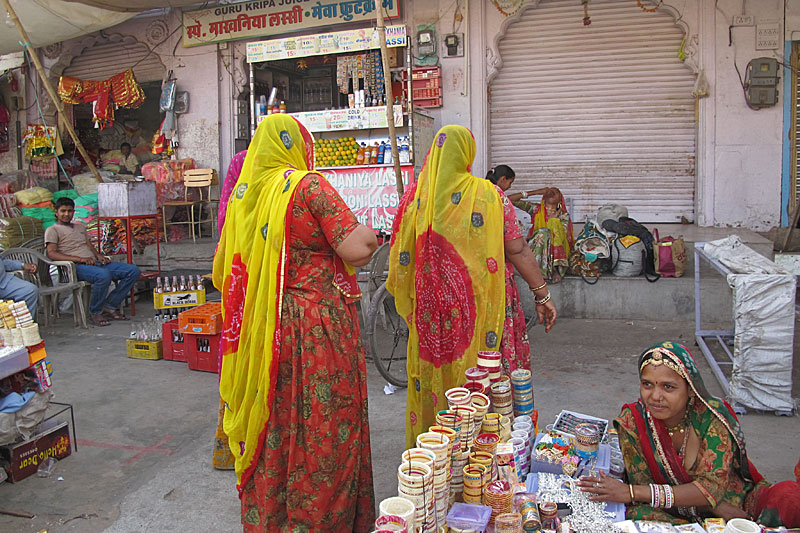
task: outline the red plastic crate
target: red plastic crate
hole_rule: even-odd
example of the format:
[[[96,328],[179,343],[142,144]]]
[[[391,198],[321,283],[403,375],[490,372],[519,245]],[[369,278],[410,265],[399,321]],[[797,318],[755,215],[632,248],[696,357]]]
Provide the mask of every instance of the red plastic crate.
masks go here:
[[[218,369],[220,338],[221,334],[210,335],[196,334],[184,335],[188,366],[190,370],[194,370],[218,373]]]
[[[162,323],[163,357],[164,360],[187,362],[186,343],[185,338],[181,332],[177,333],[183,341],[175,340],[173,336],[179,328],[178,318]]]
[[[212,335],[220,333],[222,326],[222,316],[221,303],[217,302],[210,302],[180,313],[178,319],[180,328],[184,333],[195,334]]]

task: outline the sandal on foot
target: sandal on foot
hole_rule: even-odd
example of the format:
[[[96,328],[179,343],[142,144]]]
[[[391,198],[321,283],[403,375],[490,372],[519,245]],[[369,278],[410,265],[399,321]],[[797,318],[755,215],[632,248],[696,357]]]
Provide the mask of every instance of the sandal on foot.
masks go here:
[[[113,320],[120,321],[126,321],[131,320],[126,316],[122,314],[121,314],[115,310],[105,310],[104,315]]]
[[[109,326],[110,322],[103,317],[103,315],[92,315],[91,318],[92,323],[97,326]]]

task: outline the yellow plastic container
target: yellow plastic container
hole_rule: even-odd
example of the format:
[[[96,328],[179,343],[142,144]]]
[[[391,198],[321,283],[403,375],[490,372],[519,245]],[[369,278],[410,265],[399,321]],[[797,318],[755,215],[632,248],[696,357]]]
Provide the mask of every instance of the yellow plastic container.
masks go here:
[[[162,342],[161,340],[153,341],[142,341],[135,339],[127,339],[126,343],[127,347],[127,356],[131,358],[153,360],[158,360],[162,359],[163,353]]]

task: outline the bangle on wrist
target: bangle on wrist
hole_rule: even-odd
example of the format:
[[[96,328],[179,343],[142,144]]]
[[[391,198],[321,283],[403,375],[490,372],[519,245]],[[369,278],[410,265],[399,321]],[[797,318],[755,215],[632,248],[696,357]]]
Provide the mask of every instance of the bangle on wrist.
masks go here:
[[[548,283],[544,282],[542,284],[536,287],[529,287],[531,291],[535,293],[535,292],[540,290],[544,288],[546,288],[547,284]]]
[[[548,292],[546,296],[545,296],[541,299],[535,299],[536,306],[537,305],[543,305],[547,303],[551,299],[551,295],[549,291]]]
[[[528,193],[525,191],[521,192],[522,198],[526,198],[528,197]]]
[[[634,502],[634,493],[633,486],[632,484],[628,484],[631,501],[631,504],[635,503]]]

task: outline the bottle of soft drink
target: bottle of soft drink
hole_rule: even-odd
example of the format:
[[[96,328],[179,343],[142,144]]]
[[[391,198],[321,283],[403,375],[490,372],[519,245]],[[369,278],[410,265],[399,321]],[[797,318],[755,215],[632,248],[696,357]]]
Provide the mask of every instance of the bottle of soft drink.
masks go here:
[[[179,290],[178,278],[175,274],[172,278],[172,291],[175,292]]]
[[[167,293],[172,292],[172,289],[169,282],[169,277],[165,275],[164,280],[163,289],[164,293]]]
[[[179,290],[182,291],[186,291],[187,289],[185,276],[183,275],[181,275],[180,280]]]
[[[193,291],[197,289],[196,288],[193,275],[189,275],[188,280],[187,290]]]
[[[377,142],[375,142],[370,151],[369,164],[373,165],[378,163],[377,162],[379,150],[379,147]]]
[[[384,164],[385,160],[386,144],[383,140],[379,147],[379,149],[377,159],[377,164]]]

